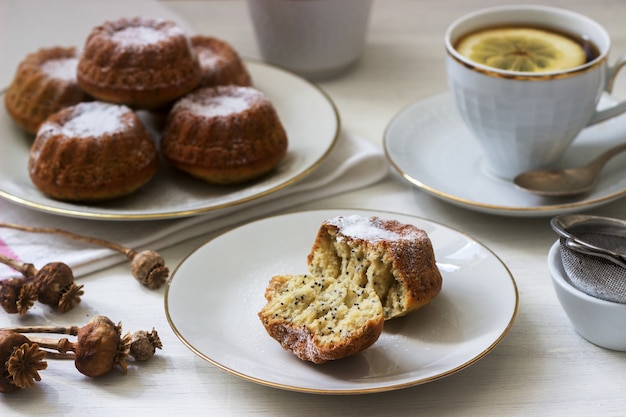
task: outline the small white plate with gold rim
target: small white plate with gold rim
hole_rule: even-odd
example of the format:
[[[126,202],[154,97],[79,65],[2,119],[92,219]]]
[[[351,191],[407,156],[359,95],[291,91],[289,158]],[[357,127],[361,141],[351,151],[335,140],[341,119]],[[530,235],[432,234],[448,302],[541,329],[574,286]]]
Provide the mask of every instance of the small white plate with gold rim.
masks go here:
[[[129,196],[107,202],[95,204],[77,204],[59,201],[49,198],[36,189],[30,180],[27,170],[28,155],[33,139],[20,130],[10,119],[2,105],[0,111],[0,196],[24,206],[59,215],[108,220],[148,220],[189,216],[232,206],[261,197],[284,188],[306,177],[327,157],[338,140],[340,129],[340,119],[334,103],[320,88],[301,77],[276,67],[261,62],[247,61],[247,65],[253,79],[254,86],[265,93],[273,103],[288,135],[289,145],[287,156],[272,173],[254,182],[239,186],[226,187],[212,186],[173,169],[163,159],[158,173],[148,184]]]
[[[516,317],[519,300],[516,284],[509,270],[494,253],[469,236],[443,225],[416,217],[389,212],[344,209],[299,212],[267,218],[238,227],[207,242],[182,261],[167,283],[165,293],[165,310],[169,324],[182,342],[197,355],[220,369],[249,381],[272,387],[302,392],[332,394],[360,394],[393,390],[429,382],[450,375],[471,365],[489,353],[508,333]],[[264,291],[272,275],[307,273],[306,259],[319,227],[325,219],[351,214],[391,218],[406,223],[411,223],[425,230],[433,243],[438,265],[443,277],[442,291],[429,305],[404,317],[387,322],[382,335],[374,345],[354,356],[318,365],[300,360],[267,334],[257,315],[265,303]]]
[[[473,210],[500,215],[526,217],[550,216],[587,209],[613,201],[626,195],[626,153],[615,157],[607,164],[595,189],[582,197],[558,198],[541,197],[519,189],[511,182],[489,173],[485,168],[478,143],[463,123],[457,110],[451,93],[446,92],[419,100],[402,109],[390,122],[384,134],[384,148],[388,159],[396,171],[406,180],[420,189],[442,200]],[[603,151],[626,140],[626,116],[620,116],[584,130],[567,151],[562,162],[563,166],[576,166],[584,164]]]

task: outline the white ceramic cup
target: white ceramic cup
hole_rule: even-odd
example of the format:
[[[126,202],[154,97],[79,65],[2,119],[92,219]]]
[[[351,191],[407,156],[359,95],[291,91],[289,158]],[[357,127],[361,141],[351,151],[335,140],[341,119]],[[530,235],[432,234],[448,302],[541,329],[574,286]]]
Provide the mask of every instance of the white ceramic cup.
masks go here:
[[[360,57],[364,48],[372,0],[247,0],[248,8],[262,56],[268,62],[295,72],[306,77],[319,79],[338,75],[348,70]]]
[[[481,145],[487,170],[496,175],[508,179],[528,170],[554,167],[583,128],[615,116],[626,111],[626,103],[623,102],[602,111],[596,110],[603,91],[609,91],[615,76],[626,60],[626,55],[621,57],[612,67],[607,64],[611,41],[609,35],[601,25],[585,16],[567,10],[537,5],[519,5],[488,8],[461,17],[449,26],[445,35],[446,66],[448,81],[462,119]],[[500,70],[471,61],[455,50],[455,43],[464,35],[482,28],[509,25],[525,25],[549,28],[562,32],[587,36],[599,49],[599,56],[581,66],[558,72],[528,73]]]

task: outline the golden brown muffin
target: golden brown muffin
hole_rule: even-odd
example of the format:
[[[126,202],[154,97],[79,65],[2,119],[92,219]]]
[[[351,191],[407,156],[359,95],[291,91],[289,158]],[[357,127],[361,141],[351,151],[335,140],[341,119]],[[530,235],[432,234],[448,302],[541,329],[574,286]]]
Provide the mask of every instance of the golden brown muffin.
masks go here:
[[[442,277],[436,265],[434,253],[430,239],[425,231],[411,224],[404,224],[397,221],[351,215],[337,217],[326,221],[321,225],[308,258],[309,269],[312,275],[336,277],[341,280],[348,280],[364,288],[371,288],[376,291],[383,305],[385,320],[402,316],[427,304],[440,292],[442,285]]]
[[[126,106],[117,105],[95,101],[78,104],[64,109],[51,116],[41,125],[30,152],[28,167],[31,179],[37,188],[52,198],[69,201],[90,201],[107,200],[132,193],[150,180],[156,173],[158,166],[158,153],[155,145],[137,115]]]
[[[162,152],[172,165],[212,184],[237,184],[255,179],[274,169],[286,154],[288,143],[286,132],[273,105],[263,93],[251,87],[228,86],[202,88],[187,95],[176,103],[168,116],[161,145]]]
[[[203,87],[225,85],[252,86],[252,82],[251,77],[244,63],[237,52],[231,45],[224,41],[214,37],[199,35],[191,37],[191,43],[199,59],[200,65],[202,69],[202,79],[199,86]]]
[[[380,300],[374,291],[348,282],[342,282],[330,277],[317,277],[310,275],[289,275],[272,277],[265,294],[267,303],[259,313],[259,317],[269,335],[280,343],[283,348],[293,352],[298,358],[318,364],[347,357],[366,349],[376,342],[382,332],[384,321],[382,307]]]
[[[24,60],[18,65],[14,78],[8,88],[5,97],[5,106],[8,113],[20,127],[32,134],[36,133],[39,127],[47,117],[65,107],[89,100],[88,95],[81,90],[77,83],[76,76],[76,71],[78,60],[78,53],[75,47],[53,47],[41,49],[26,56]]]
[[[79,85],[87,92],[98,99],[139,108],[156,108],[180,97],[198,86],[201,78],[201,68],[197,57],[185,32],[173,22],[165,20],[139,17],[108,21],[94,28],[87,38],[78,66],[77,76]]]

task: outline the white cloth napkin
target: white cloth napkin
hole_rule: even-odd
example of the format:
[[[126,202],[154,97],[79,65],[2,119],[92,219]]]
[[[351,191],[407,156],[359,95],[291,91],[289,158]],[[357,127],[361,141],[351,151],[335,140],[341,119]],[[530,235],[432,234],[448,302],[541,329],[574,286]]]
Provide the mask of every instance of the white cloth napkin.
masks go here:
[[[189,218],[162,220],[123,222],[82,219],[59,216],[37,211],[0,199],[0,222],[34,226],[60,228],[116,242],[137,250],[146,249],[159,250],[190,238],[204,235],[304,203],[373,184],[383,178],[389,170],[382,150],[366,140],[344,130],[337,144],[326,160],[309,176],[290,187],[249,202]],[[57,235],[35,234],[0,228],[0,253],[21,261],[31,263],[38,269],[48,262],[64,262],[70,266],[77,277],[124,261],[124,257],[110,250],[74,241]],[[0,278],[18,274],[4,265],[0,265]]]

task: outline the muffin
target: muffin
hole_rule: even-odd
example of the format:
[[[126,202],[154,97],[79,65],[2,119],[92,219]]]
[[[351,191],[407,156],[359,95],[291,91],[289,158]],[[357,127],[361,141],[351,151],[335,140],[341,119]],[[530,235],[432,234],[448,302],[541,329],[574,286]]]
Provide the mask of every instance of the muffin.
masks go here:
[[[425,231],[413,225],[385,219],[353,215],[351,216],[340,216],[326,221],[321,225],[308,258],[309,271],[315,276],[332,276],[355,283],[364,288],[371,288],[375,290],[383,305],[385,320],[403,316],[428,304],[442,289],[442,277],[437,267],[433,248],[430,239]]]
[[[108,200],[130,194],[145,184],[156,174],[158,167],[158,152],[152,139],[136,114],[125,106],[93,101],[65,108],[49,117],[40,127],[30,151],[28,165],[30,178],[36,187],[51,198],[66,201],[82,202]]]
[[[65,107],[89,100],[88,95],[77,85],[76,72],[78,61],[78,53],[76,47],[51,47],[41,49],[28,55],[19,63],[14,77],[6,92],[5,99],[5,106],[8,113],[19,126],[29,133],[35,135],[40,125],[50,116]]]
[[[324,221],[320,227],[308,257],[309,275],[276,275],[271,278],[264,295],[267,302],[258,315],[267,333],[283,347],[302,359],[318,364],[351,356],[373,345],[381,335],[385,321],[403,316],[429,303],[441,290],[442,278],[436,265],[432,245],[425,231],[413,225],[385,219],[353,215],[340,216]]]
[[[226,185],[243,183],[258,178],[274,169],[285,156],[287,151],[288,139],[285,130],[273,105],[267,97],[256,88],[232,86],[207,87],[194,91],[177,102],[172,109],[167,119],[161,144],[162,153],[173,166],[192,175],[212,184]]]
[[[283,348],[295,354],[298,358],[318,364],[347,357],[366,349],[377,341],[382,332],[384,321],[382,306],[376,293],[370,289],[363,289],[356,285],[345,284],[330,277],[317,277],[310,275],[286,275],[273,277],[265,294],[267,303],[259,313],[259,317],[269,335],[280,343]]]
[[[202,76],[199,61],[185,32],[173,22],[167,20],[139,17],[108,21],[94,28],[87,38],[77,67],[77,80],[81,88],[99,100],[141,108],[157,108],[182,96],[198,86]]]
[[[200,83],[200,87],[212,87],[222,85],[252,86],[252,79],[244,63],[237,52],[231,45],[224,41],[210,36],[196,35],[191,38],[191,43],[198,57],[202,71],[202,79]]]

